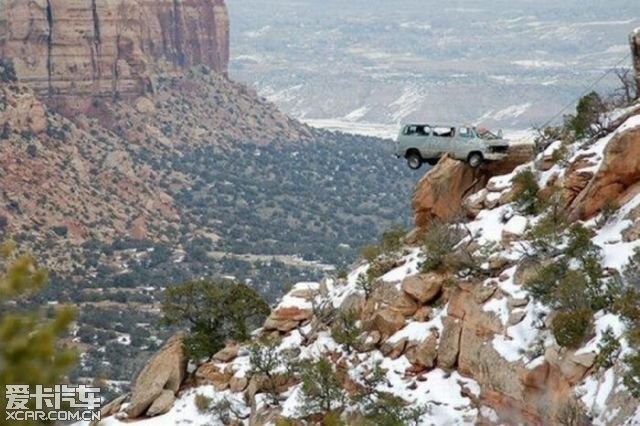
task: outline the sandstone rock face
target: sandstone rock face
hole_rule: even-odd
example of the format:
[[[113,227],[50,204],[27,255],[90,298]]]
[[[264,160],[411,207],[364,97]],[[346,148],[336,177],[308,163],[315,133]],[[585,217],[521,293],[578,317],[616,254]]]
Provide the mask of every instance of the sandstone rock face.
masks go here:
[[[584,169],[592,165],[591,157],[582,155],[577,158],[569,167],[566,172],[562,185],[562,192],[565,205],[570,205],[576,198],[587,186],[593,177],[593,172]]]
[[[12,59],[19,79],[33,87],[39,95],[48,95],[53,102],[62,102],[68,111],[82,111],[88,108],[92,98],[105,96],[134,98],[152,89],[152,71],[159,66],[170,72],[201,64],[221,73],[226,73],[229,59],[229,24],[225,0],[36,0],[30,1],[8,0],[0,4],[0,57]]]
[[[605,149],[603,161],[600,168],[589,184],[576,199],[571,207],[573,216],[582,220],[591,218],[600,212],[607,202],[622,205],[640,192],[640,151],[640,129],[633,129],[614,136]]]
[[[446,156],[441,159],[438,164],[425,175],[418,184],[414,193],[412,204],[414,215],[414,220],[417,228],[424,229],[430,220],[437,219],[448,221],[461,213],[461,208],[464,197],[482,189],[491,177],[510,173],[514,168],[530,159],[533,152],[533,146],[524,144],[512,146],[508,157],[501,161],[487,163],[478,169],[474,169],[464,162],[454,160]]]
[[[125,409],[130,418],[139,417],[144,414],[153,415],[149,413],[150,407],[159,414],[165,407],[167,412],[173,402],[169,403],[169,393],[175,396],[186,376],[187,359],[183,349],[183,336],[179,334],[171,338],[147,364],[134,382],[128,407]]]
[[[418,228],[423,228],[428,225],[430,220],[437,219],[448,221],[460,213],[459,208],[465,195],[470,194],[482,188],[488,179],[480,170],[474,169],[462,162],[445,157],[421,179],[416,188],[412,202],[415,223]]]

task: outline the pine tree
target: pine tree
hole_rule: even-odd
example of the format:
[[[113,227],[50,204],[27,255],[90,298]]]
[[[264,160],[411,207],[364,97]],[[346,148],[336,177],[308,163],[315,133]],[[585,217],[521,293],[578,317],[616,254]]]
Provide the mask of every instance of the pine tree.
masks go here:
[[[185,340],[185,346],[190,357],[195,360],[212,356],[219,350],[223,348],[227,340],[243,341],[249,339],[251,330],[261,325],[270,311],[268,304],[252,289],[246,285],[227,280],[188,282],[178,286],[167,289],[162,305],[163,319],[166,325],[185,325],[189,327],[189,334]]]
[[[45,285],[47,277],[45,271],[37,267],[33,259],[29,255],[15,256],[13,244],[5,243],[0,248],[0,257],[3,271],[0,277],[0,392],[1,422],[5,421],[7,404],[5,392],[7,385],[30,385],[32,392],[35,385],[51,386],[63,382],[65,373],[73,366],[76,360],[75,351],[59,349],[58,340],[65,335],[74,317],[72,308],[60,308],[53,316],[48,318],[43,310],[18,309],[26,297],[38,291]],[[18,422],[21,426],[40,423]]]

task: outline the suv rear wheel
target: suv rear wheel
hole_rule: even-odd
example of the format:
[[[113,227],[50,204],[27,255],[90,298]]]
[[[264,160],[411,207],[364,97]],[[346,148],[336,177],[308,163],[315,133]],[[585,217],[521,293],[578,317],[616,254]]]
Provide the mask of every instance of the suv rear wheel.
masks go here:
[[[423,160],[419,152],[414,150],[408,151],[405,157],[408,165],[410,169],[416,170],[420,168],[423,162]]]
[[[473,152],[469,154],[467,162],[473,168],[477,168],[482,164],[484,159],[482,154],[479,152]]]

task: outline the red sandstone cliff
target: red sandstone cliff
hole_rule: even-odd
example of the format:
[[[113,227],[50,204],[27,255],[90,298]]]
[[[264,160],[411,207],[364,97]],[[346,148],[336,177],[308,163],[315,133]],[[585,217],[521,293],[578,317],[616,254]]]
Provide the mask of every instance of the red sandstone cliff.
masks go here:
[[[85,111],[94,97],[132,98],[153,89],[153,70],[158,69],[169,73],[200,64],[205,65],[219,73],[226,73],[229,55],[229,24],[225,0],[8,0],[0,4],[0,57],[12,59],[20,80],[33,88],[39,96],[46,95],[48,100],[65,107],[67,111]]]

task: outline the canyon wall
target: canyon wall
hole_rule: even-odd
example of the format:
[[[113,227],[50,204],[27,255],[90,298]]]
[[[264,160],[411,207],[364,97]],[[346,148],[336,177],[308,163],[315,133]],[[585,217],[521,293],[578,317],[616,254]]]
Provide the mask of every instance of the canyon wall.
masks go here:
[[[38,95],[47,97],[49,102],[58,103],[70,111],[84,111],[90,104],[95,97],[128,98],[153,90],[154,70],[170,73],[201,64],[226,75],[229,56],[229,18],[224,0],[8,0],[0,3],[0,57],[12,60],[19,79],[33,88]]]

